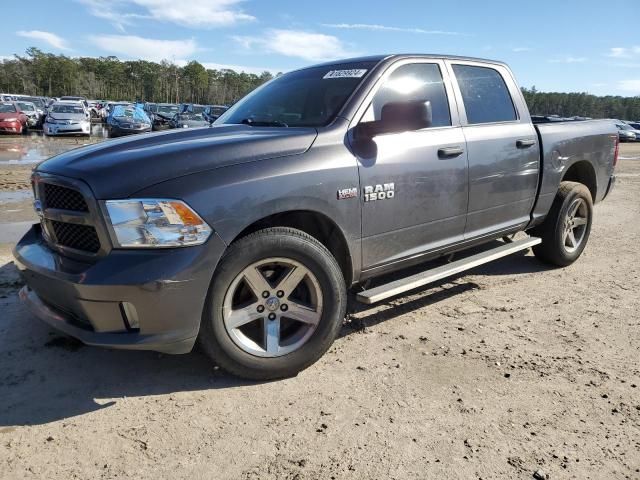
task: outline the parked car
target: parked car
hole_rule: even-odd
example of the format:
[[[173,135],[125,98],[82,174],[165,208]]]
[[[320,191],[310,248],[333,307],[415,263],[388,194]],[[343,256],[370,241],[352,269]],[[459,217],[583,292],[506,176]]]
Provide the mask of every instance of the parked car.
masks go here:
[[[579,258],[587,244],[593,220],[593,203],[602,201],[614,187],[618,147],[617,127],[609,120],[532,124],[523,96],[509,68],[503,63],[479,59],[425,55],[392,55],[348,60],[306,68],[279,76],[236,103],[209,128],[183,130],[96,145],[63,153],[35,167],[33,177],[40,220],[19,242],[13,252],[25,283],[19,297],[37,317],[91,345],[177,353],[190,352],[196,341],[218,365],[235,374],[257,380],[293,376],[319,359],[341,331],[351,286],[356,300],[368,304],[382,301],[532,246],[536,257],[553,266],[568,266]],[[403,275],[400,270],[457,252],[459,260]],[[550,292],[563,276],[548,278]],[[390,281],[381,275],[397,271]],[[482,245],[479,253],[463,252]]]
[[[43,117],[46,113],[46,102],[43,97],[29,96],[18,96],[16,101],[23,101],[30,102],[34,104],[39,115]]]
[[[640,131],[636,131],[633,127],[616,119],[615,124],[618,130],[619,137],[621,142],[634,142],[640,140],[638,136],[640,133]]]
[[[160,103],[149,103],[145,105],[145,110],[151,119],[152,123],[152,130],[159,130],[167,128],[170,128],[170,120],[178,113],[179,107],[177,104]]]
[[[44,115],[40,113],[37,109],[35,104],[31,102],[23,101],[17,101],[16,104],[19,108],[27,117],[27,124],[29,128],[40,128],[44,119]]]
[[[640,131],[640,121],[628,121],[624,123],[626,123],[630,126],[637,131]]]
[[[72,101],[81,102],[87,110],[89,109],[89,105],[88,101],[86,97],[80,96],[63,96],[58,100],[63,101]]]
[[[205,127],[210,125],[210,122],[205,119],[202,113],[186,112],[184,113],[176,114],[169,123],[171,128],[192,128]]]
[[[43,126],[43,133],[48,136],[71,135],[82,135],[89,136],[91,132],[90,115],[81,102],[75,101],[61,101],[53,103],[49,108]]]
[[[102,121],[106,123],[107,119],[114,108],[118,106],[132,106],[132,102],[107,102],[100,112],[101,113]]]
[[[28,122],[27,117],[14,102],[5,102],[0,104],[0,132],[20,134],[24,132],[28,129],[27,121]]]
[[[203,115],[206,120],[210,123],[215,122],[222,114],[228,110],[228,107],[220,105],[212,105],[206,107],[203,111]]]
[[[91,120],[96,120],[100,119],[100,111],[102,107],[102,106],[98,100],[87,100],[87,108],[89,112]]]
[[[141,107],[132,106],[117,105],[112,110],[107,119],[106,126],[110,137],[114,137],[133,134],[146,133],[151,131],[151,121],[148,116]]]
[[[179,105],[179,113],[189,113],[202,114],[207,106],[206,105],[186,103],[184,103]]]

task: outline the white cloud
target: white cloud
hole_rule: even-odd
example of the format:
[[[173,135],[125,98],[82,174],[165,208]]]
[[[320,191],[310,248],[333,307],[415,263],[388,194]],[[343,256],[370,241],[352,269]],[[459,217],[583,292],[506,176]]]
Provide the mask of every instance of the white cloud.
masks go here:
[[[297,30],[288,30],[272,29],[267,31],[261,36],[233,36],[234,40],[247,50],[257,49],[262,52],[271,53],[300,58],[311,61],[322,61],[342,58],[354,55],[338,38],[334,36]]]
[[[201,28],[209,28],[229,26],[244,22],[254,21],[255,17],[244,12],[239,6],[245,0],[190,0],[186,2],[174,0],[76,0],[88,7],[90,13],[95,16],[112,22],[117,28],[124,30],[124,26],[132,24],[137,20],[153,20],[172,23],[188,27]]]
[[[322,24],[323,27],[341,29],[347,29],[377,31],[399,32],[406,33],[442,35],[466,35],[459,32],[438,30],[429,30],[420,28],[388,26],[377,24],[362,24],[358,23],[354,24],[340,23],[338,24]]]
[[[242,72],[259,75],[264,72],[268,72],[272,74],[275,74],[286,71],[282,69],[276,69],[268,67],[257,67],[247,66],[228,64],[222,64],[210,62],[202,62],[202,64],[206,69],[219,70],[223,70],[227,69],[236,71],[237,72]]]
[[[55,34],[50,32],[35,30],[29,31],[20,31],[16,32],[17,35],[23,37],[32,39],[47,43],[51,46],[59,50],[69,50],[66,40]]]
[[[587,62],[588,58],[584,57],[565,56],[563,57],[557,57],[550,60],[548,61],[551,63],[564,63],[568,64],[583,63]]]
[[[184,3],[176,0],[132,0],[138,5],[147,9],[151,17],[157,20],[170,22],[193,27],[216,27],[232,25],[242,22],[252,21],[256,18],[245,13],[236,7],[244,0],[190,0]]]
[[[123,56],[127,58],[138,59],[142,59],[151,61],[172,60],[183,63],[185,58],[192,56],[198,49],[198,45],[194,39],[177,40],[164,40],[152,39],[129,35],[99,35],[89,37],[90,41],[99,48],[109,53]]]
[[[640,95],[640,79],[635,79],[633,80],[623,80],[618,82],[618,86],[620,90],[630,93],[634,95]]]
[[[640,46],[633,46],[631,47],[617,47],[611,48],[607,56],[614,58],[631,58],[635,56],[640,56]]]

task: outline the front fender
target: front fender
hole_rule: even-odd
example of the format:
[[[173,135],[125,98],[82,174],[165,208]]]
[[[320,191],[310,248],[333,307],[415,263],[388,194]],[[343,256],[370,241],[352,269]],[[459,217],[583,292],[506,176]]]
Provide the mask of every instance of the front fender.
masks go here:
[[[181,177],[155,185],[136,193],[136,197],[153,197],[176,198],[184,200],[215,230],[223,241],[228,245],[246,228],[267,217],[277,214],[302,210],[319,213],[329,218],[341,231],[347,243],[354,273],[359,273],[361,266],[360,242],[361,230],[360,197],[338,200],[337,190],[348,188],[359,188],[359,177],[355,158],[341,143],[311,149],[303,154],[236,165]]]

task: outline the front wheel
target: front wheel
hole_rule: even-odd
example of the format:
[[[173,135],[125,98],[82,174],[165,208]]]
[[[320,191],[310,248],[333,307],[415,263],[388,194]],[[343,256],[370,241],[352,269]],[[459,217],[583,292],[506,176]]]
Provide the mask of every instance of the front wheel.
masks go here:
[[[559,266],[568,266],[578,259],[586,246],[590,233],[593,217],[593,203],[590,191],[585,185],[574,182],[562,182],[550,211],[544,223],[534,229],[531,234],[542,237],[542,243],[532,248],[536,257],[545,262]]]
[[[231,373],[245,378],[265,380],[293,376],[319,359],[330,346],[340,330],[346,309],[346,287],[342,273],[335,259],[319,241],[301,231],[289,228],[279,227],[258,231],[232,244],[218,266],[210,288],[200,330],[199,341],[205,352],[220,366]]]

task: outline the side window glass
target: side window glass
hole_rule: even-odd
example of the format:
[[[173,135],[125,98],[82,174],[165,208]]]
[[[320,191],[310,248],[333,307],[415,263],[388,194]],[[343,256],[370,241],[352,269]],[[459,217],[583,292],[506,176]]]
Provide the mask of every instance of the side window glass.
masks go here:
[[[364,122],[380,120],[382,107],[389,102],[410,101],[430,101],[433,114],[433,127],[451,126],[451,119],[448,100],[441,71],[437,64],[417,63],[404,65],[396,69],[386,80],[376,93],[362,120]]]
[[[517,119],[515,108],[506,84],[500,73],[491,68],[465,65],[452,65],[462,95],[468,123],[473,124],[513,121]]]

